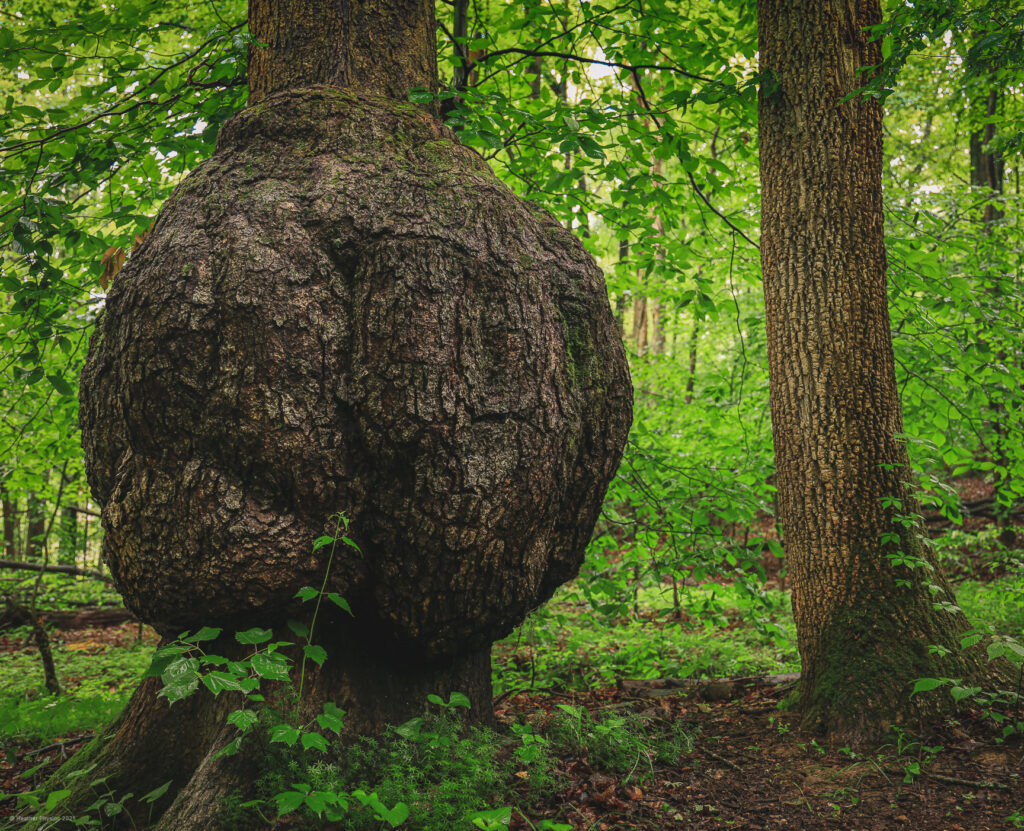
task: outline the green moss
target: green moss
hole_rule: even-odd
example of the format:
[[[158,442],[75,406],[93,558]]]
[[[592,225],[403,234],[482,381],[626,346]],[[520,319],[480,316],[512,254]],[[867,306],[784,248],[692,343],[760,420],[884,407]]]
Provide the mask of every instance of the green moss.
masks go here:
[[[812,689],[803,688],[804,725],[840,730],[869,731],[874,727],[884,729],[891,723],[941,713],[949,704],[948,697],[911,695],[915,680],[922,678],[961,675],[965,666],[955,644],[956,618],[934,609],[922,586],[903,587],[896,584],[897,571],[882,570],[874,576],[880,587],[872,592],[867,584],[860,585],[859,596],[865,599],[856,605],[839,607],[825,630],[819,634]],[[933,642],[951,651],[944,657],[928,649]],[[892,597],[897,607],[877,602],[877,597]],[[875,552],[866,556],[881,556]]]

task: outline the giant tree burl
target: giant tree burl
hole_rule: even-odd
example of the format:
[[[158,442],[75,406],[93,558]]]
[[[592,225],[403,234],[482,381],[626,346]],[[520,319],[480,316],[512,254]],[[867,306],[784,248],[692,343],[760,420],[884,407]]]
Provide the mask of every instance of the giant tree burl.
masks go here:
[[[322,87],[273,94],[223,127],[214,156],[181,183],[143,245],[113,284],[83,375],[81,419],[90,485],[103,510],[105,556],[130,609],[167,636],[200,624],[238,627],[280,620],[292,612],[296,590],[323,578],[327,549],[311,550],[332,512],[345,512],[361,551],[338,547],[328,586],[348,598],[356,614],[345,638],[372,644],[382,673],[414,656],[427,666],[485,650],[577,571],[632,418],[627,365],[599,269],[577,240],[543,211],[517,198],[472,150],[462,147],[436,119],[413,104]]]

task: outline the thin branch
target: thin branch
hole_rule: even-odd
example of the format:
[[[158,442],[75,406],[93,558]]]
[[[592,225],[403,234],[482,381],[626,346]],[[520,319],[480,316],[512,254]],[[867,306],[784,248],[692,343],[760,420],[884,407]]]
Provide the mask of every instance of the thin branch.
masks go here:
[[[519,48],[506,48],[483,55],[469,66],[470,71],[477,65],[507,54],[517,54],[532,57],[551,57],[565,60],[626,70],[632,72],[644,70],[666,71],[692,79],[712,84],[720,83],[713,79],[691,73],[674,66],[659,64],[644,64],[634,65],[613,61],[601,60],[566,52],[544,51]]]

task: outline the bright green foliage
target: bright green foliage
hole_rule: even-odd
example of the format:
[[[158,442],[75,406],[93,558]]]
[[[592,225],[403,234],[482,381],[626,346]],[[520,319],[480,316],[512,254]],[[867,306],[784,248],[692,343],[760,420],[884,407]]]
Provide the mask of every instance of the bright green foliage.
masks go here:
[[[774,591],[756,604],[738,587],[711,585],[703,587],[683,587],[680,593],[681,621],[673,618],[668,592],[645,588],[638,597],[640,616],[627,614],[611,621],[582,609],[561,595],[522,625],[516,633],[497,645],[494,678],[495,692],[523,689],[589,689],[609,686],[621,679],[739,676],[799,670],[793,625],[786,595]],[[729,626],[729,637],[723,637],[722,627]]]

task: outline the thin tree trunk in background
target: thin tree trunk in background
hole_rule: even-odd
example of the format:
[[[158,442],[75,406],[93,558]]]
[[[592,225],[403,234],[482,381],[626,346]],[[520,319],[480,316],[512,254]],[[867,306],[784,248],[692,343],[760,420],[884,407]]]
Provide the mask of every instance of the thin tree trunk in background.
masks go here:
[[[992,148],[991,144],[996,136],[996,124],[987,122],[982,128],[971,133],[970,140],[971,184],[975,186],[989,189],[993,198],[985,204],[983,220],[987,226],[1003,217],[1004,213],[995,200],[999,196],[1003,194],[1004,172],[1004,161],[1001,154]],[[995,117],[998,111],[1000,95],[998,89],[992,88],[984,99],[975,106],[987,118]]]
[[[33,623],[33,640],[39,652],[44,672],[44,685],[51,694],[56,696],[61,694],[61,689],[52,653],[49,637],[42,620],[37,618]]]
[[[620,333],[624,338],[625,332],[625,320],[626,298],[625,293],[620,291],[615,300],[614,311],[614,315],[619,328]],[[629,262],[629,239],[619,240],[619,248],[618,253],[620,266]]]
[[[687,380],[685,390],[684,404],[692,404],[697,362],[699,337],[701,329],[701,322],[695,316],[692,329],[689,340],[688,359],[689,357]]]
[[[11,500],[7,490],[4,486],[0,491],[0,503],[2,503],[3,521],[3,557],[10,560],[19,559],[19,552],[17,548],[17,502]]]
[[[647,299],[641,296],[637,296],[634,300],[633,309],[633,336],[635,349],[638,354],[642,354],[646,351],[648,344],[648,324]]]
[[[74,508],[65,506],[61,509],[60,532],[58,563],[75,566],[76,559],[78,522],[77,513]]]
[[[27,501],[27,515],[26,536],[24,546],[24,555],[26,560],[36,560],[40,558],[46,543],[46,506],[36,493],[29,493]]]
[[[648,300],[651,351],[655,354],[663,354],[665,350],[665,335],[661,307],[657,300]],[[664,269],[666,260],[666,250],[664,242],[665,232],[665,224],[661,214],[658,210],[655,215],[653,224],[658,240],[655,250],[655,258],[658,264],[657,277],[657,282],[663,286],[665,279]],[[652,174],[659,179],[662,172],[662,160],[656,157],[652,161]]]
[[[1003,219],[1004,213],[997,200],[1002,196],[1004,185],[1004,161],[1001,154],[991,146],[996,137],[996,124],[986,122],[981,128],[972,132],[970,138],[970,170],[972,186],[986,190],[988,198],[984,206],[982,218],[985,237],[992,237],[995,223]],[[992,399],[988,405],[994,438],[992,452],[994,464],[1007,471],[1010,466],[1005,406],[1000,400]],[[973,107],[977,116],[987,119],[995,117],[999,109],[1000,93],[994,86],[980,101],[974,102]],[[998,503],[994,511],[997,524],[1005,530],[1011,525],[1013,505],[1002,505]],[[994,302],[1003,292],[998,282],[989,286],[988,291]],[[995,361],[1005,362],[1008,356],[1005,349],[997,348],[995,352]],[[1010,483],[1004,479],[997,482],[1001,491]],[[982,276],[987,280],[993,279],[993,275],[986,271]]]
[[[962,612],[937,610],[935,602],[955,600],[919,530],[916,505],[905,446],[888,312],[882,195],[882,112],[879,100],[864,95],[840,102],[868,79],[859,70],[881,63],[879,42],[869,42],[865,28],[882,20],[879,0],[857,0],[845,5],[810,0],[758,0],[759,51],[763,81],[759,103],[762,228],[761,256],[765,295],[771,407],[781,522],[793,581],[792,601],[802,665],[799,695],[805,726],[821,728],[843,743],[873,740],[898,717],[931,716],[948,706],[949,695],[910,695],[915,680],[924,677],[966,677],[980,673],[981,653],[960,651],[959,636],[970,627]],[[948,659],[929,652],[932,644],[950,650]]]
[[[456,41],[453,45],[453,49],[456,59],[453,76],[453,88],[458,92],[463,92],[467,87],[469,76],[469,52],[467,44],[463,39],[468,37],[468,20],[469,0],[455,0],[453,7],[453,27],[452,34]]]

